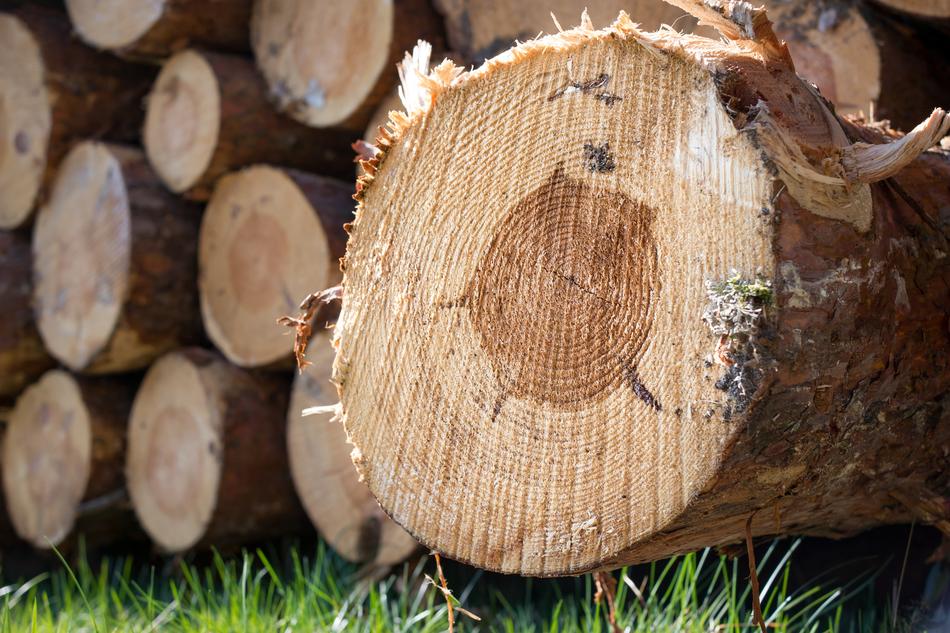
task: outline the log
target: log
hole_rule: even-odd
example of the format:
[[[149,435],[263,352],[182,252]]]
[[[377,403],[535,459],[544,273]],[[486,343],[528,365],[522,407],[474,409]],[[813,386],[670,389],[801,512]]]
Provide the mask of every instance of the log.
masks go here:
[[[566,25],[574,23],[586,9],[593,24],[600,26],[605,25],[615,18],[620,10],[628,11],[632,19],[646,29],[654,30],[665,24],[690,32],[696,28],[696,19],[681,9],[652,0],[497,0],[489,2],[484,0],[434,0],[435,8],[445,17],[448,45],[470,63],[479,63],[509,48],[517,40],[526,41],[544,33],[558,32],[552,15]],[[707,28],[705,33],[713,33]]]
[[[950,26],[950,0],[876,0],[877,4],[897,12],[920,19],[938,22],[946,26]]]
[[[41,192],[52,179],[54,170],[75,140],[81,138],[100,138],[125,142],[136,137],[143,121],[142,100],[154,75],[150,68],[133,65],[92,50],[71,38],[69,21],[59,12],[33,5],[24,5],[12,13],[0,13],[0,103],[0,129],[4,130],[0,145],[0,229],[15,228],[28,220]]]
[[[166,354],[150,368],[134,401],[130,424],[127,466],[128,485],[133,506],[142,526],[158,546],[169,552],[179,552],[196,546],[221,545],[294,532],[306,524],[306,518],[295,495],[287,466],[285,430],[289,385],[286,375],[257,375],[232,366],[212,352],[194,347]]]
[[[66,0],[65,4],[76,31],[82,39],[92,47],[109,50],[129,57],[150,59],[165,58],[191,45],[203,46],[227,51],[244,52],[249,50],[249,26],[252,0]]]
[[[55,364],[45,349],[34,322],[32,306],[32,260],[29,234],[22,231],[0,231],[0,304],[3,308],[3,317],[0,321],[0,403],[13,398],[26,386],[37,379]]]
[[[875,13],[863,5],[838,3],[823,5],[805,0],[773,0],[765,5],[775,23],[776,34],[786,41],[800,75],[817,84],[823,96],[833,101],[839,114],[866,113],[880,119],[888,119],[894,127],[908,131],[936,107],[950,105],[950,65],[947,61],[941,36],[911,27],[891,16]]]
[[[72,150],[61,165],[48,203],[38,214],[33,243],[34,307],[38,329],[49,352],[70,369],[92,373],[110,373],[146,367],[157,356],[175,347],[201,340],[201,324],[197,296],[196,250],[200,215],[196,208],[166,191],[154,174],[141,151],[127,147],[83,141]]]
[[[343,426],[333,419],[333,410],[304,416],[303,411],[315,407],[331,408],[337,401],[337,394],[330,382],[334,351],[325,333],[311,343],[310,367],[294,379],[287,416],[287,446],[291,474],[296,490],[311,521],[330,546],[346,560],[380,567],[395,565],[409,557],[420,546],[407,532],[386,516],[365,484],[361,482],[349,456],[350,449]]]
[[[359,204],[347,246],[333,377],[356,466],[385,511],[427,547],[483,568],[532,575],[561,575],[610,568],[745,539],[747,521],[754,536],[787,533],[839,536],[912,518],[937,523],[950,509],[946,450],[950,443],[950,334],[946,322],[950,250],[943,223],[950,194],[950,156],[938,150],[916,157],[950,131],[950,120],[941,109],[907,136],[874,136],[874,128],[839,123],[826,101],[801,79],[763,11],[743,3],[677,0],[719,29],[726,41],[638,29],[625,15],[605,31],[582,27],[527,43],[470,74],[442,66],[428,73],[421,50],[403,69],[412,110],[394,121],[357,187]]]
[[[396,62],[421,38],[437,44],[442,40],[441,23],[426,0],[367,0],[363,2],[314,3],[310,0],[255,0],[251,26],[251,41],[257,63],[270,88],[271,97],[285,113],[299,121],[315,127],[342,126],[357,132],[362,131],[377,105],[397,82]]]
[[[252,62],[242,57],[192,50],[186,50],[172,57],[163,67],[148,98],[143,142],[152,165],[169,188],[176,192],[187,192],[188,197],[207,201],[218,178],[231,170],[263,162],[350,177],[349,165],[352,158],[350,134],[339,130],[318,130],[293,121],[277,112],[268,100],[267,88]]]
[[[7,426],[2,459],[3,486],[9,515],[16,532],[21,538],[38,548],[58,547],[73,532],[86,534],[91,541],[117,535],[131,529],[134,520],[125,499],[124,466],[126,430],[135,384],[125,379],[80,378],[61,370],[51,370],[24,391],[17,401]]]
[[[290,366],[292,343],[284,328],[277,326],[277,318],[297,312],[299,303],[314,289],[324,289],[338,284],[341,276],[338,262],[345,249],[344,223],[352,219],[352,186],[338,181],[302,173],[263,166],[257,166],[224,177],[219,182],[202,220],[199,248],[199,290],[202,316],[209,338],[230,361],[243,367]]]

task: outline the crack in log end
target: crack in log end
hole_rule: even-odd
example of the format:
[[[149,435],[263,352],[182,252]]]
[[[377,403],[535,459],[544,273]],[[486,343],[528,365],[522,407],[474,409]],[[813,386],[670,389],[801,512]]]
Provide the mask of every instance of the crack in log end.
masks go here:
[[[609,145],[608,141],[599,146],[589,142],[584,144],[584,157],[589,171],[597,173],[612,172],[616,167],[614,156],[609,150]]]
[[[657,253],[653,245],[652,226],[655,210],[619,192],[592,187],[587,182],[570,178],[559,168],[538,188],[513,206],[495,228],[494,238],[481,257],[463,295],[470,298],[468,314],[493,369],[499,388],[508,395],[552,403],[572,411],[602,399],[625,384],[620,358],[636,363],[646,342],[651,322],[651,288],[656,288]]]
[[[638,374],[634,366],[628,364],[624,372],[625,378],[631,389],[637,397],[649,407],[658,412],[662,412],[662,406],[659,400],[643,383]]]
[[[595,78],[591,79],[586,82],[572,82],[567,85],[557,89],[548,97],[547,101],[553,101],[563,96],[578,92],[584,94],[588,94],[595,90],[605,87],[610,82],[610,75],[606,73],[602,73]]]

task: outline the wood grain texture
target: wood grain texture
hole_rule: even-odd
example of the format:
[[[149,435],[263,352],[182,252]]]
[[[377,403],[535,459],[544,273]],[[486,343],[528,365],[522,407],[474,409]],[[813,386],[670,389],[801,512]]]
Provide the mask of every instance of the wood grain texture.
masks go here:
[[[590,24],[517,47],[469,73],[445,64],[430,72],[422,54],[406,66],[409,111],[395,116],[357,188],[360,205],[348,241],[334,375],[356,465],[385,510],[426,546],[489,569],[533,575],[561,575],[624,565],[742,539],[750,515],[755,535],[786,533],[842,535],[921,514],[895,497],[950,498],[945,462],[950,430],[945,311],[950,296],[946,236],[939,216],[949,197],[947,153],[933,152],[906,163],[947,131],[950,121],[939,111],[904,141],[837,120],[828,104],[797,76],[789,55],[762,12],[741,4],[680,1],[724,32],[725,42],[665,31],[644,33],[623,17],[611,28],[596,32]]]

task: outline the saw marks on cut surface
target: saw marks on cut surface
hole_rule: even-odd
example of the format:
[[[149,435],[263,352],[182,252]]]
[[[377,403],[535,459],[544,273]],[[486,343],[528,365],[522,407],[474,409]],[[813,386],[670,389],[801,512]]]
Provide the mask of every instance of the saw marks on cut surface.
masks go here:
[[[770,274],[770,240],[758,214],[771,192],[767,174],[748,142],[735,131],[706,72],[683,61],[605,34],[582,45],[563,44],[557,37],[520,59],[510,56],[441,94],[431,110],[390,150],[366,195],[348,242],[343,309],[334,335],[339,346],[334,375],[341,391],[347,432],[356,447],[354,460],[384,508],[423,543],[456,558],[495,570],[544,575],[581,572],[670,522],[714,472],[732,429],[717,417],[703,415],[723,397],[706,375],[702,358],[715,349],[715,340],[700,319],[706,300],[704,281],[736,271]],[[609,104],[590,91],[564,89],[607,74],[602,90],[618,97]],[[608,150],[610,169],[591,169],[587,146]]]

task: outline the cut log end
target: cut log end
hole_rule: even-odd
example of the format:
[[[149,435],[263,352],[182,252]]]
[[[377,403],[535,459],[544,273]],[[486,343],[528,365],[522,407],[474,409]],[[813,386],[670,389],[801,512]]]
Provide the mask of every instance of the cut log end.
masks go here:
[[[355,4],[348,2],[318,4],[305,0],[265,0],[255,3],[252,25],[252,43],[257,61],[279,106],[298,121],[317,127],[336,125],[346,121],[364,102],[375,86],[389,58],[394,26],[394,10],[392,2],[377,0]]]
[[[78,370],[84,368],[109,341],[118,321],[129,281],[129,268],[131,245],[129,201],[119,162],[103,144],[87,142],[75,147],[61,164],[50,199],[38,216],[33,242],[35,283],[34,296],[38,328],[50,352],[68,367]]]
[[[412,537],[385,514],[365,484],[360,482],[350,457],[350,451],[343,425],[329,413],[303,416],[302,411],[310,407],[329,406],[337,402],[336,391],[329,381],[334,352],[325,334],[311,342],[311,367],[295,379],[288,414],[287,443],[292,479],[308,516],[333,549],[347,560],[381,566],[397,564],[407,558],[419,545]]]
[[[926,437],[950,433],[937,412],[948,385],[938,361],[920,363],[900,377],[863,380],[842,376],[843,357],[881,368],[892,353],[932,358],[948,345],[944,314],[931,308],[945,302],[946,286],[934,285],[923,298],[901,280],[897,304],[882,294],[872,271],[889,265],[908,278],[946,275],[939,237],[909,238],[934,223],[938,208],[926,187],[913,212],[874,182],[911,160],[947,128],[940,110],[902,141],[878,146],[852,143],[823,100],[798,76],[763,12],[746,3],[686,2],[733,42],[637,29],[625,14],[610,28],[596,32],[589,24],[517,46],[467,74],[445,65],[426,74],[424,49],[400,69],[410,110],[394,117],[358,187],[359,207],[347,247],[333,377],[340,391],[342,415],[358,469],[385,510],[426,546],[489,569],[533,575],[561,575],[619,566],[740,539],[750,515],[767,508],[782,521],[756,516],[753,532],[845,533],[909,516],[878,503],[832,500],[837,491],[864,489],[854,452],[823,449],[860,443],[865,464],[879,463],[895,425],[913,414],[931,422]],[[855,347],[855,326],[877,319],[863,340],[907,317],[911,304],[917,308],[886,346]],[[878,501],[891,486],[921,486],[938,461],[938,448],[902,481],[876,481]],[[855,388],[888,413],[864,426],[850,408]],[[810,385],[841,391],[838,400],[821,409]],[[919,399],[893,405],[894,379]],[[895,236],[914,242],[892,256]],[[880,310],[863,302],[864,293],[880,298]],[[826,430],[849,425],[848,440]],[[932,249],[920,264],[912,259],[920,248]],[[807,471],[812,480],[787,497]]]
[[[76,381],[66,371],[54,370],[47,373],[21,395],[9,419],[3,453],[3,482],[9,515],[18,535],[35,546],[45,548],[58,545],[71,531],[89,479],[92,439],[89,414]]]
[[[220,121],[220,92],[217,79],[210,66],[198,52],[183,51],[170,59],[164,66],[148,99],[143,141],[149,158],[156,171],[169,188],[176,192],[184,192],[197,182],[207,169],[217,144]]]
[[[9,229],[20,225],[29,217],[41,185],[46,165],[48,141],[51,129],[51,109],[44,79],[44,66],[40,50],[32,34],[19,19],[11,15],[0,14],[0,41],[4,42],[0,50],[0,229]]]
[[[734,428],[725,421],[706,418],[702,403],[721,399],[704,361],[716,348],[716,337],[702,321],[706,280],[725,278],[733,268],[747,277],[771,273],[770,248],[759,227],[772,192],[759,156],[719,107],[716,88],[706,73],[673,56],[663,56],[636,42],[593,37],[582,47],[565,36],[547,46],[528,44],[517,62],[497,63],[463,90],[448,90],[439,97],[424,126],[411,127],[384,159],[354,224],[347,250],[343,311],[336,329],[340,346],[334,376],[341,389],[347,430],[358,451],[357,464],[385,509],[425,544],[488,568],[534,574],[582,571],[657,530],[679,513],[715,472],[716,457]],[[496,133],[443,132],[459,124],[458,112],[474,111],[491,102]],[[720,163],[703,158],[724,144],[735,150]],[[674,123],[657,127],[656,112],[666,113]],[[441,174],[437,197],[431,188],[432,174]],[[387,278],[404,282],[379,284],[379,265]],[[463,153],[455,146],[460,135],[470,141]],[[394,472],[432,475],[392,477]],[[663,89],[641,91],[643,82]]]
[[[166,0],[66,0],[66,6],[73,24],[80,37],[91,45],[101,49],[120,50],[132,45],[147,33],[155,23],[159,21],[165,8]]]
[[[314,207],[294,181],[284,172],[270,167],[258,166],[222,178],[216,187],[203,219],[199,249],[201,307],[206,329],[213,342],[232,362],[244,366],[260,366],[290,357],[291,341],[276,321],[281,316],[296,313],[299,302],[314,288],[327,288],[338,280],[326,232]]]
[[[129,447],[127,474],[130,495],[142,526],[157,544],[167,551],[183,551],[198,542],[206,532],[215,508],[221,475],[222,431],[220,412],[204,387],[196,365],[186,356],[171,353],[155,363],[148,373],[135,399],[129,426]]]

